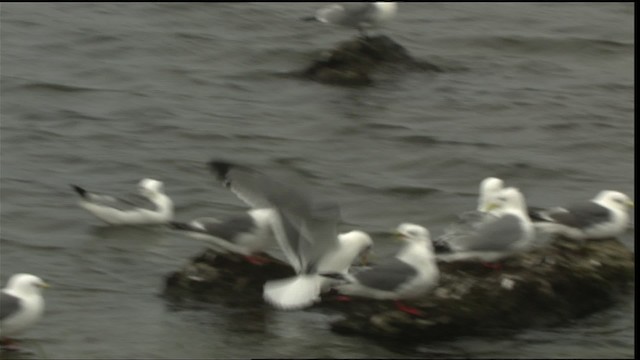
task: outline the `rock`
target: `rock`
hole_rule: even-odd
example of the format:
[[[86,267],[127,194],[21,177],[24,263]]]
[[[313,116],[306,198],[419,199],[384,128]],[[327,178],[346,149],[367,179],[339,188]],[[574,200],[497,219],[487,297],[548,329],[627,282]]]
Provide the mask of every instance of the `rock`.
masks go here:
[[[362,85],[370,85],[373,81],[373,73],[383,68],[390,69],[397,69],[413,71],[441,71],[439,67],[430,63],[417,61],[411,57],[406,49],[388,37],[383,35],[372,37],[361,37],[341,43],[329,53],[323,56],[301,72],[302,76],[311,80],[330,84],[355,86]]]
[[[175,301],[185,297],[196,298],[202,300],[237,305],[240,298],[245,303],[254,304],[258,302],[262,303],[262,289],[265,282],[272,279],[293,276],[295,272],[286,264],[265,254],[261,255],[272,261],[262,265],[255,265],[248,262],[240,255],[230,254],[222,255],[208,249],[201,254],[193,258],[182,270],[171,273],[166,277],[164,295]],[[242,294],[242,296],[232,296],[235,294]]]
[[[595,312],[613,304],[620,295],[625,293],[634,281],[634,254],[616,239],[598,240],[577,244],[565,239],[556,239],[547,246],[525,253],[512,256],[503,260],[501,269],[495,270],[473,262],[440,262],[441,283],[434,291],[415,301],[405,301],[406,304],[417,308],[423,313],[419,316],[398,311],[393,302],[354,298],[349,302],[328,292],[314,308],[324,311],[337,312],[344,317],[331,324],[331,329],[338,333],[425,343],[495,330],[554,325]],[[262,303],[262,285],[268,280],[292,276],[293,272],[289,266],[275,259],[271,263],[259,266],[250,264],[239,256],[218,255],[208,250],[195,258],[181,270],[167,276],[165,293],[180,296],[200,297],[207,300],[238,305],[238,297],[246,302],[244,306]],[[235,293],[242,293],[242,297],[231,296]]]

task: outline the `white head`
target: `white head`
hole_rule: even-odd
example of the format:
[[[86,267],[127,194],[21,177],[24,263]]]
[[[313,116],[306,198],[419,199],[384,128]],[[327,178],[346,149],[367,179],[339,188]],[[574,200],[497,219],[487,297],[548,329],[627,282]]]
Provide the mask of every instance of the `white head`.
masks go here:
[[[631,208],[634,207],[634,203],[628,196],[621,192],[608,190],[604,190],[599,193],[593,200],[595,202],[602,205],[610,208],[619,209],[626,212]]]
[[[489,199],[499,192],[504,187],[504,183],[501,179],[494,177],[487,177],[480,183],[479,190],[478,206],[477,209],[479,211],[485,211],[489,201]]]
[[[367,233],[358,230],[354,230],[349,232],[338,235],[338,239],[340,243],[342,251],[346,253],[353,254],[352,258],[359,255],[361,258],[361,263],[366,264],[368,261],[368,256],[373,246],[373,242],[371,238]]]
[[[516,188],[510,187],[501,190],[492,196],[488,198],[487,205],[484,211],[495,213],[501,213],[507,211],[517,211],[526,214],[527,210],[525,200],[523,194]]]
[[[402,223],[396,228],[396,232],[400,239],[404,240],[406,242],[406,246],[399,251],[396,257],[406,262],[413,264],[427,265],[431,262],[435,261],[433,246],[430,237],[429,231],[424,227],[419,225],[408,223]]]
[[[374,2],[375,6],[381,11],[380,19],[386,20],[394,16],[397,12],[397,3],[395,2]]]
[[[157,194],[164,194],[164,186],[162,182],[152,179],[145,178],[141,180],[138,184],[139,190],[142,195],[149,197],[151,197]]]
[[[44,281],[36,276],[30,274],[21,273],[15,274],[9,279],[6,287],[4,288],[6,289],[19,294],[24,295],[40,294],[40,290],[49,286]]]
[[[430,233],[425,227],[418,225],[410,223],[402,223],[397,227],[396,231],[400,238],[409,242],[427,242],[430,238]]]

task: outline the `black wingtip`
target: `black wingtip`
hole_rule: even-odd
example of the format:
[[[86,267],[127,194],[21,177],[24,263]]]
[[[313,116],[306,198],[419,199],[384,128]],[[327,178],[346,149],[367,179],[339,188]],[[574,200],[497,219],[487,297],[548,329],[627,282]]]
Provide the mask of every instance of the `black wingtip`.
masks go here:
[[[179,230],[191,230],[191,226],[187,223],[179,222],[170,221],[172,222],[169,222],[169,226],[174,229]]]
[[[433,242],[434,252],[437,254],[449,253],[452,252],[452,251],[450,247],[446,242],[437,240]]]
[[[303,17],[299,20],[310,22],[313,21],[317,21],[317,18],[314,16],[309,16],[305,17]]]
[[[208,163],[209,168],[215,173],[220,180],[224,180],[227,176],[228,173],[233,166],[231,163],[221,160],[213,160]]]
[[[81,197],[86,198],[87,194],[87,191],[81,187],[73,184],[71,184],[71,186]]]
[[[535,207],[528,207],[527,211],[529,217],[531,221],[544,222],[549,222],[550,220],[544,216],[544,211],[547,209]]]

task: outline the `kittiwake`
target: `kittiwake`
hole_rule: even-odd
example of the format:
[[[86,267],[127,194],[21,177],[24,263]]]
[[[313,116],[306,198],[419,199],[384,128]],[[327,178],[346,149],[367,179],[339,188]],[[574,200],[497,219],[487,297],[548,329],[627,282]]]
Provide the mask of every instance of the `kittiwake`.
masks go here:
[[[173,219],[174,210],[172,201],[164,192],[164,186],[162,182],[151,179],[142,179],[138,184],[139,195],[126,199],[100,194],[90,192],[80,186],[72,185],[73,189],[80,195],[79,205],[99,219],[111,225],[133,225],[162,224],[167,223]]]

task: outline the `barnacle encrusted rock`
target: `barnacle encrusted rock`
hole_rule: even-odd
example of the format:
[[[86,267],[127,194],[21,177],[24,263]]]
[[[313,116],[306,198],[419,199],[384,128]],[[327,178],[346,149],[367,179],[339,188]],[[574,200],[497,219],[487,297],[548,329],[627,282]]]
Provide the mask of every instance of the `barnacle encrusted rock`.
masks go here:
[[[610,239],[577,243],[559,237],[546,246],[504,259],[499,269],[488,268],[477,262],[439,262],[441,281],[436,289],[422,298],[404,303],[420,310],[421,315],[411,315],[398,310],[393,302],[353,298],[350,302],[329,292],[312,310],[342,314],[341,318],[331,324],[331,329],[336,332],[382,338],[425,342],[484,332],[491,329],[512,329],[560,324],[568,320],[586,315],[608,307],[634,283],[634,254],[616,239]],[[240,298],[246,306],[264,305],[261,288],[266,281],[294,275],[289,265],[275,259],[265,265],[253,265],[236,255],[218,255],[209,249],[187,263],[184,268],[167,276],[164,290],[167,296],[180,297],[187,296],[237,306]],[[233,295],[242,293],[241,297]]]

